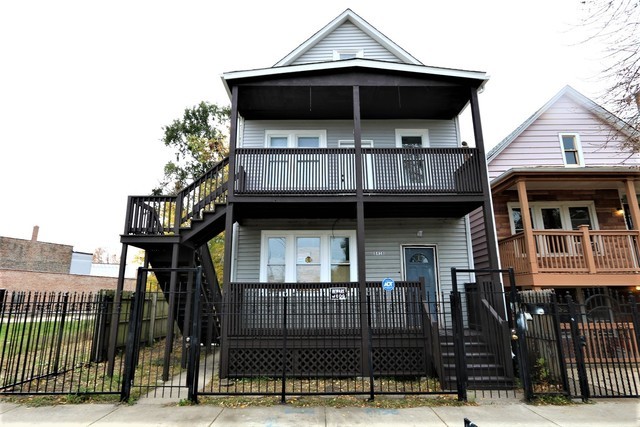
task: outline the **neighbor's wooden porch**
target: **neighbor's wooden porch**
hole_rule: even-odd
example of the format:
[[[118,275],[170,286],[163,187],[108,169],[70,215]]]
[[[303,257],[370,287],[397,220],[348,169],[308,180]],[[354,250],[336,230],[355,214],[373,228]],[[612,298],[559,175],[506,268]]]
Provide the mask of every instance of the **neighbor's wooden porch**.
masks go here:
[[[577,231],[558,230],[530,230],[533,250],[528,250],[526,231],[519,233],[499,241],[500,258],[503,265],[513,266],[518,279],[518,284],[528,286],[556,286],[560,285],[575,286],[587,286],[600,284],[619,285],[640,285],[640,263],[639,259],[640,249],[639,244],[640,230],[591,230],[586,226],[581,226]]]

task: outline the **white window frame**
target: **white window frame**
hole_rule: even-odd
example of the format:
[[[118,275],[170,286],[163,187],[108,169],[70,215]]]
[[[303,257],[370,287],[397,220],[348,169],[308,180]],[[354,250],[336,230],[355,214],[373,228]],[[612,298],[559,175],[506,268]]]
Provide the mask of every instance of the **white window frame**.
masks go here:
[[[285,282],[296,282],[296,238],[301,237],[320,237],[320,249],[321,253],[320,270],[320,282],[331,283],[331,252],[330,241],[331,237],[346,237],[350,239],[349,248],[350,272],[350,281],[354,282],[358,280],[357,275],[357,261],[356,238],[355,230],[264,230],[261,234],[260,265],[260,283],[267,283],[268,239],[274,237],[285,238]]]
[[[395,133],[396,147],[398,148],[402,148],[402,136],[418,136],[422,138],[422,147],[425,148],[429,147],[430,144],[429,139],[429,134],[428,129],[395,129]]]
[[[592,226],[595,231],[599,229],[598,219],[596,214],[595,203],[592,201],[565,201],[551,202],[546,201],[542,202],[530,202],[529,207],[532,213],[533,227],[537,230],[542,230],[541,224],[543,223],[541,209],[546,208],[559,208],[564,230],[571,230],[571,222],[569,212],[569,207],[587,207],[589,210],[589,214],[592,222]],[[511,202],[507,203],[511,233],[511,234],[515,234],[515,226],[512,212],[513,208],[521,208],[519,202]]]
[[[343,49],[334,49],[333,52],[333,59],[334,61],[341,60],[341,54],[355,54],[356,59],[357,58],[364,58],[364,49],[350,48],[347,48]]]
[[[563,162],[566,167],[580,167],[584,166],[584,161],[580,137],[579,133],[569,132],[558,133],[558,138],[562,155]],[[575,145],[578,164],[568,164],[566,158],[566,151],[564,147],[563,140],[563,136],[570,136],[574,138]]]
[[[265,140],[264,145],[266,148],[270,148],[270,137],[287,137],[287,148],[297,148],[297,141],[298,137],[319,137],[319,148],[327,148],[327,130],[265,130]]]

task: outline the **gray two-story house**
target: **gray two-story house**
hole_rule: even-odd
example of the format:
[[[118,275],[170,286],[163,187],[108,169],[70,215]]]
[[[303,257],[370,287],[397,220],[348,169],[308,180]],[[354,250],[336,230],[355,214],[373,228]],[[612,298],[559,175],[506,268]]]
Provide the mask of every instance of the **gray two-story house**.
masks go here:
[[[452,288],[452,267],[467,270],[474,268],[468,214],[478,208],[488,213],[486,230],[494,230],[477,94],[488,80],[484,72],[426,66],[352,11],[348,9],[271,67],[225,73],[221,79],[231,99],[230,156],[176,196],[130,197],[123,243],[145,249],[152,267],[202,264],[207,283],[213,284],[210,297],[230,315],[220,317],[221,328],[211,333],[223,339],[221,376],[245,370],[252,363],[260,365],[263,373],[271,373],[268,360],[277,359],[281,343],[276,339],[285,296],[297,316],[289,325],[288,336],[292,342],[298,339],[299,357],[316,360],[310,353],[322,351],[327,364],[345,363],[343,374],[360,375],[373,362],[377,371],[385,371],[382,360],[403,361],[409,371],[412,363],[421,364],[434,347],[403,350],[401,336],[412,328],[411,315],[382,321],[387,299],[426,308],[433,322],[447,322],[447,312],[436,307],[447,302]],[[219,289],[205,243],[223,231],[225,235],[224,279]],[[471,110],[475,140],[474,148],[462,144],[458,119],[465,107]],[[335,300],[349,304],[354,317],[342,324],[337,320],[320,320],[325,313],[336,313]],[[370,346],[376,346],[376,324],[389,337],[371,361],[364,356]],[[486,250],[492,267],[497,268],[497,246],[489,243]],[[332,349],[340,339],[353,342],[352,350]],[[467,271],[457,277],[462,283],[474,280],[473,275]],[[372,314],[374,331],[362,327],[367,321],[367,313]],[[348,331],[341,338],[334,337],[338,330]]]

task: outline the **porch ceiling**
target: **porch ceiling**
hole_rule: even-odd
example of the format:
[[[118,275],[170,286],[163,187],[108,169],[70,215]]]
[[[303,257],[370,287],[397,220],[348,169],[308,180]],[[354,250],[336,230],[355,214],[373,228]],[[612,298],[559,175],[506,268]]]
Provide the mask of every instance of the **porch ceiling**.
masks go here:
[[[357,84],[360,88],[361,119],[450,119],[456,117],[469,102],[470,88],[476,86],[476,82],[448,77],[419,76],[403,73],[382,74],[368,70],[359,70],[347,69],[328,72],[306,72],[285,77],[279,76],[270,76],[259,79],[245,79],[235,83],[239,86],[238,108],[241,115],[247,119],[353,119],[353,97],[352,87]]]
[[[491,184],[493,194],[498,194],[505,191],[516,191],[516,185],[518,181],[526,181],[527,191],[537,191],[546,190],[550,192],[558,190],[605,189],[624,189],[624,181],[629,178],[636,179],[636,190],[640,190],[640,169],[624,167],[592,167],[571,169],[565,168],[557,168],[513,169],[494,179]]]

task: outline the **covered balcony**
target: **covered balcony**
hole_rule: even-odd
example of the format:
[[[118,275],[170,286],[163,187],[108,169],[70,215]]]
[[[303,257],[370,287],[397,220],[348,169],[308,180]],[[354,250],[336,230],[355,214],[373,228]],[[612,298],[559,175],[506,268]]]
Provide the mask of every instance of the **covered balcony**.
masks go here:
[[[355,195],[357,186],[356,152],[354,148],[318,149],[274,149],[238,148],[236,152],[236,172],[235,195]],[[362,148],[362,190],[366,194],[419,194],[482,195],[479,153],[477,148],[380,148]]]

